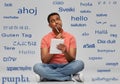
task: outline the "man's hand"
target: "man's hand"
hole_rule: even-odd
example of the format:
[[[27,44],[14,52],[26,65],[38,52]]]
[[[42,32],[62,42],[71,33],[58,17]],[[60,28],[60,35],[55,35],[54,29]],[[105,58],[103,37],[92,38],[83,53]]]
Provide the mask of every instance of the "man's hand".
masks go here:
[[[63,54],[66,50],[66,46],[64,44],[61,44],[57,45],[57,48],[63,52]]]
[[[58,39],[62,39],[63,38],[61,33],[60,33],[54,38]]]

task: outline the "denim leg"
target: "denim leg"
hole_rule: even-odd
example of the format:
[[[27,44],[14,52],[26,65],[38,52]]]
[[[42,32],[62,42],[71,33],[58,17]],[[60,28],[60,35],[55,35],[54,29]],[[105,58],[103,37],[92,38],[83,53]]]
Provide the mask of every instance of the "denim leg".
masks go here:
[[[71,80],[71,74],[74,74],[78,72],[83,70],[84,68],[84,63],[83,62],[79,60],[75,60],[75,61],[70,62],[72,63],[66,64],[43,64],[41,63],[35,64],[33,68],[34,72],[40,75],[45,78],[49,79],[50,80],[58,80],[62,81],[67,80]]]
[[[70,80],[72,78],[68,75],[65,75],[55,70],[57,70],[57,67],[60,67],[56,64],[57,65],[53,64],[47,64],[37,63],[39,64],[35,64],[33,68],[34,72],[37,74],[41,75],[41,76],[50,80],[58,80],[62,81],[66,80]]]
[[[83,61],[79,60],[75,60],[70,63],[66,65],[62,68],[59,68],[57,71],[65,75],[69,75],[77,73],[80,71],[82,71],[84,69],[84,65]]]

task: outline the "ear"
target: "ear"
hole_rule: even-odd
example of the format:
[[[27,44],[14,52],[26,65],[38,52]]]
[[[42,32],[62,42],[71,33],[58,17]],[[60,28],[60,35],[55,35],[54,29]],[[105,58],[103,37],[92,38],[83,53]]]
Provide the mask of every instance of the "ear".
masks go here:
[[[49,24],[48,25],[51,29],[51,25]]]

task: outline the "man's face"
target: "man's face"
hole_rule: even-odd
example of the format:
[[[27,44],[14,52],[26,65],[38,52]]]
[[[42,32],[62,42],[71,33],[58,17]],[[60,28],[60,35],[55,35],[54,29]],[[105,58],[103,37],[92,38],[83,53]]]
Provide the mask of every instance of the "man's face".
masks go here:
[[[55,30],[55,28],[59,28],[57,29],[60,30],[62,29],[62,21],[58,15],[54,15],[50,17],[49,22],[50,20],[49,25],[52,29],[53,30]]]

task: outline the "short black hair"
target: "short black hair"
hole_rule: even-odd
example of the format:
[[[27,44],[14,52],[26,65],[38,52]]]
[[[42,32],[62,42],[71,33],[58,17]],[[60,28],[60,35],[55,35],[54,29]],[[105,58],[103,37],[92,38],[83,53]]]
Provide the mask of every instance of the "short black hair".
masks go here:
[[[58,15],[60,18],[60,15],[58,13],[54,12],[50,14],[49,14],[47,18],[48,23],[50,23],[50,17],[54,15]]]

